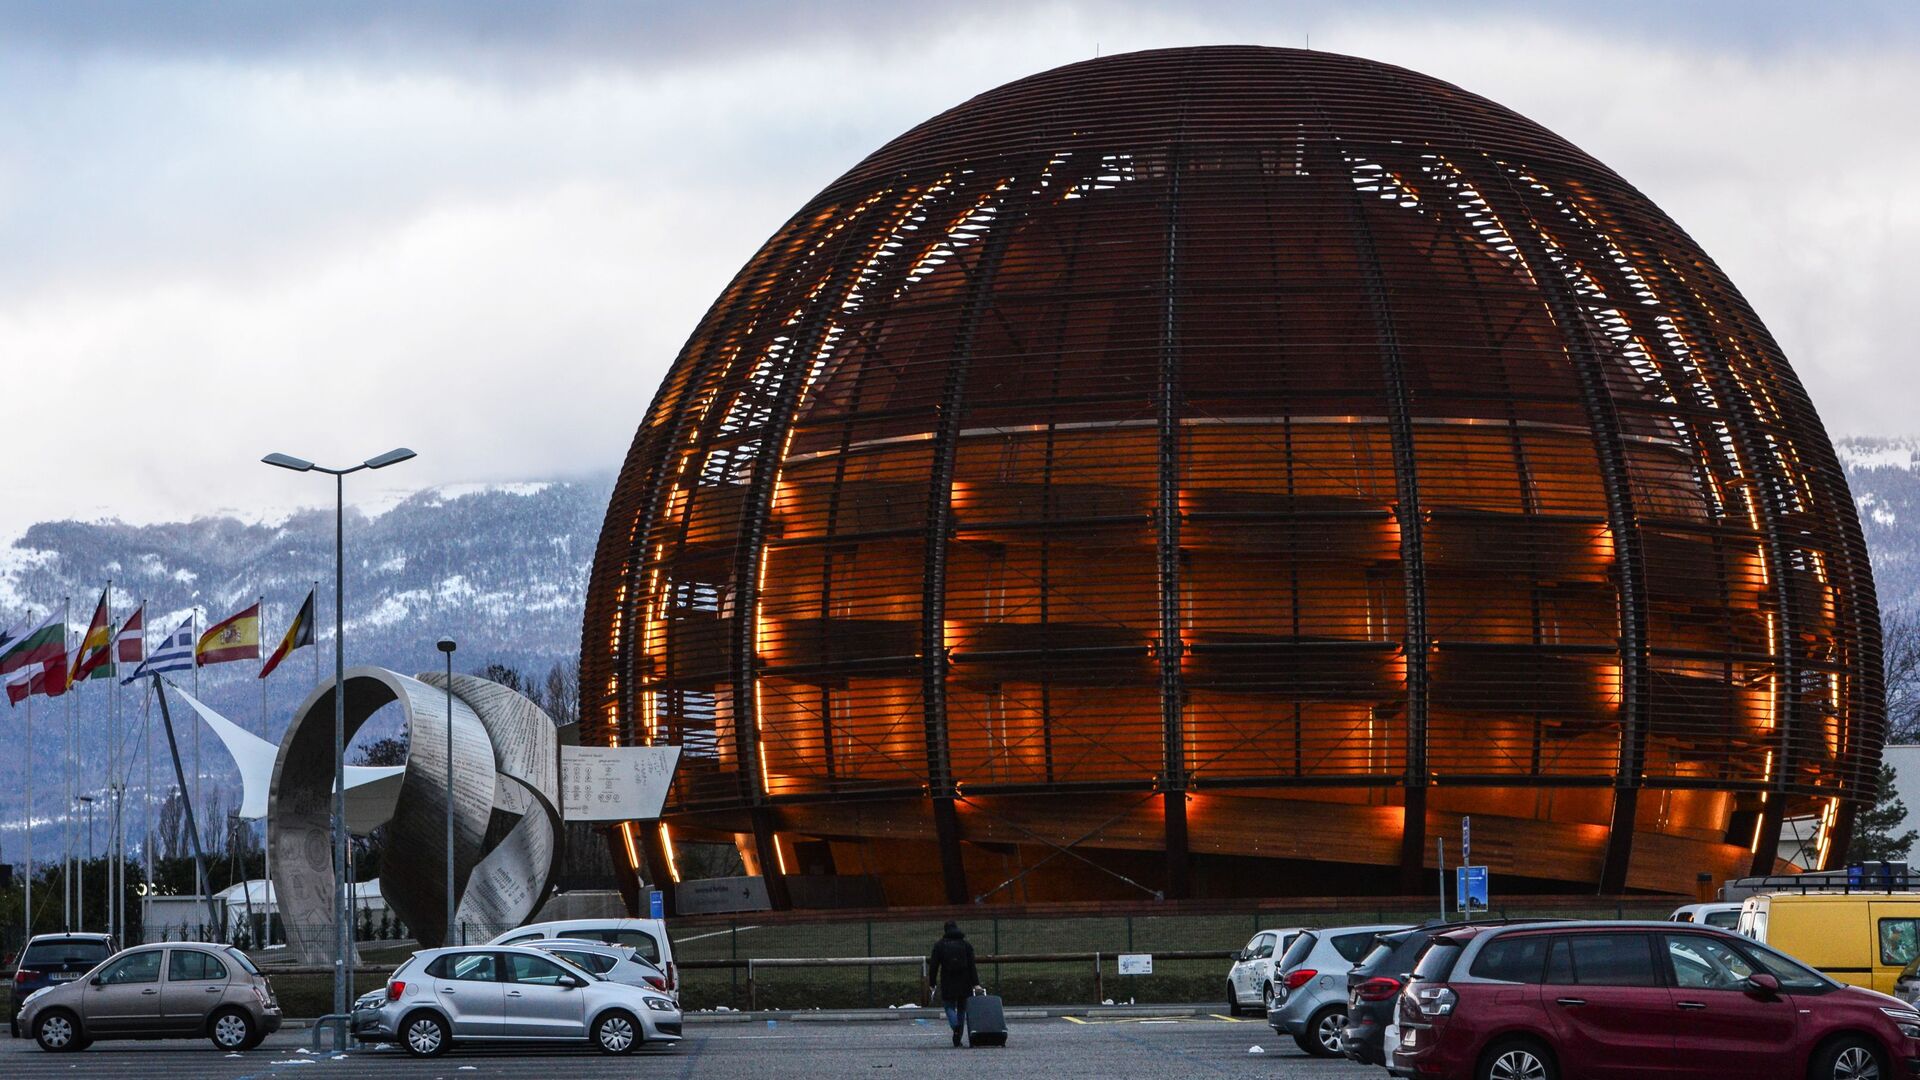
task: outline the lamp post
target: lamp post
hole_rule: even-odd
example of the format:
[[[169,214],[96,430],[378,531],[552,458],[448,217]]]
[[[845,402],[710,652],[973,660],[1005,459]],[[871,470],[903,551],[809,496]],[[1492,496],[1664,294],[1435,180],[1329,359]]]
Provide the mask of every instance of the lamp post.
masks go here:
[[[335,615],[336,619],[334,696],[334,793],[332,823],[336,879],[335,902],[334,1014],[340,1018],[336,1046],[344,1046],[349,997],[350,913],[347,888],[347,832],[345,807],[344,754],[345,744],[343,603],[344,583],[344,476],[365,469],[379,469],[416,457],[411,449],[397,448],[347,468],[330,468],[282,453],[270,453],[261,459],[263,463],[297,472],[320,471],[336,479]]]
[[[76,890],[77,922],[83,932],[85,930],[84,915],[84,875],[86,863],[91,860],[93,847],[93,805],[96,799],[92,796],[83,794],[75,797],[86,806],[87,836],[86,858],[80,862],[78,873],[78,886]]]
[[[446,724],[445,771],[446,781],[445,800],[445,930],[443,944],[452,944],[455,924],[454,799],[454,773],[452,663],[457,644],[451,637],[443,637],[437,643],[437,647],[446,657]]]

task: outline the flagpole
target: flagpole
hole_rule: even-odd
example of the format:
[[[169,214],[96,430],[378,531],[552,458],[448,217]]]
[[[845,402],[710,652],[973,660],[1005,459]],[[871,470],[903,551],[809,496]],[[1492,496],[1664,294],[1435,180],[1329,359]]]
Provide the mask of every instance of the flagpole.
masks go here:
[[[198,828],[194,818],[193,803],[189,798],[185,805],[185,815],[195,863],[196,879],[202,898],[207,905],[210,929],[220,925],[221,919],[208,885],[204,857],[201,846]],[[154,691],[160,703],[162,717],[170,748],[177,780],[181,783],[183,791],[185,787],[177,745],[164,690],[160,683],[160,676],[154,675]]]
[[[33,767],[34,752],[33,737],[33,697],[31,679],[31,668],[27,672],[26,770],[26,785],[27,805],[25,842],[26,864],[24,906],[25,933],[22,939],[23,943],[31,938],[33,929],[32,906],[34,868],[33,855],[33,822],[34,812]],[[29,609],[29,619],[33,612]]]
[[[110,853],[117,836],[117,807],[113,800],[114,778],[118,765],[118,732],[115,706],[117,697],[110,685],[107,713],[108,745],[107,764],[107,792],[109,799],[108,817]],[[106,928],[111,940],[118,940],[114,935],[117,921],[115,860],[110,855],[104,868],[106,875]],[[108,615],[107,661],[105,666],[111,665],[117,652],[118,626],[112,618],[112,580],[108,578],[105,595]],[[110,684],[117,675],[117,667],[108,666]]]
[[[70,630],[71,615],[70,596],[63,599],[63,649],[61,678],[66,699],[66,744],[64,776],[65,782],[65,810],[63,814],[63,930],[72,933],[72,832],[71,825],[73,798],[73,719],[74,691],[71,683]]]
[[[154,808],[152,796],[152,744],[150,726],[152,696],[150,686],[143,700],[142,734],[143,740],[145,813],[144,817],[145,835],[143,845],[143,854],[145,865],[145,887],[142,891],[142,941],[148,936],[150,925],[150,903],[153,880],[153,851],[154,837],[153,828]],[[143,632],[143,655],[145,653]]]
[[[201,762],[199,750],[199,735],[200,723],[195,723],[193,727],[192,748],[194,771],[192,790],[192,801],[199,802],[201,795]],[[193,608],[193,629],[194,643],[192,655],[193,665],[194,697],[198,700],[201,694],[198,620],[199,604]],[[157,691],[161,695],[164,715],[164,692]],[[198,843],[197,835],[194,840]]]
[[[248,938],[251,947],[260,948],[262,943],[254,939],[254,910],[249,862],[243,852],[242,861],[243,872],[242,878],[246,901],[248,924]],[[268,690],[265,676],[265,664],[266,660],[264,648],[258,648],[261,670],[260,684],[261,694],[261,735],[266,738],[268,730]],[[258,612],[256,620],[256,637],[260,639],[260,645],[264,645],[263,631],[267,623],[264,593],[257,597]],[[253,836],[251,820],[245,825],[249,839]]]

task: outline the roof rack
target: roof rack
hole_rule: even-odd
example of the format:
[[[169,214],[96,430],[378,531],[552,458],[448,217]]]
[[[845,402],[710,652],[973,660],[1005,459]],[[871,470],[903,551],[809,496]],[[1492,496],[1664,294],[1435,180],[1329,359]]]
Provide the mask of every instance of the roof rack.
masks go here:
[[[1767,875],[1731,879],[1721,887],[1721,899],[1730,902],[1761,893],[1819,894],[1879,893],[1920,891],[1920,877],[1906,863],[1884,862],[1867,862],[1832,871],[1817,871],[1788,875]]]

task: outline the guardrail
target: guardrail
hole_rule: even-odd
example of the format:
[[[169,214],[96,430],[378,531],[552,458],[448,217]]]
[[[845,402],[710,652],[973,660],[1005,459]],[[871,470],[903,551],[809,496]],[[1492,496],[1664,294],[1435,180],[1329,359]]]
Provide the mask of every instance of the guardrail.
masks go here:
[[[682,970],[744,970],[746,977],[747,1009],[756,1012],[759,1006],[756,970],[770,968],[864,967],[870,971],[876,967],[919,966],[922,986],[930,984],[926,956],[834,957],[794,957],[680,961],[678,965]],[[1091,964],[1095,1001],[1105,1001],[1103,962],[1120,954],[1110,952],[1086,952],[1007,954],[980,954],[975,957],[976,966],[1006,964]],[[1149,953],[1157,960],[1227,960],[1236,955],[1237,950],[1203,950],[1162,951]]]

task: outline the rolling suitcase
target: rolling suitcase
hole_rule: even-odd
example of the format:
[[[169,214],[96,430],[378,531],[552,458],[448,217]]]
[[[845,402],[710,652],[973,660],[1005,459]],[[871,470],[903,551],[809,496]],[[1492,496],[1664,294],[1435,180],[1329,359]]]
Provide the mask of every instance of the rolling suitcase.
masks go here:
[[[990,1046],[1006,1046],[1008,1033],[1001,997],[986,994],[984,989],[977,989],[967,1002],[965,1016],[969,1045],[973,1047]]]

